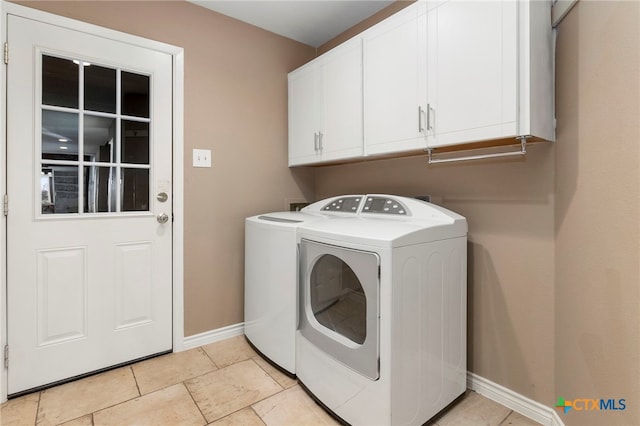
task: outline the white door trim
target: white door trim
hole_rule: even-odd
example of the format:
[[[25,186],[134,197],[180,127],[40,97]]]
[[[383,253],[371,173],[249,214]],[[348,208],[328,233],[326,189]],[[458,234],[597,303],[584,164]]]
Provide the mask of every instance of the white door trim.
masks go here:
[[[0,5],[2,17],[0,24],[3,46],[7,39],[6,23],[8,14],[24,17],[126,43],[171,54],[173,58],[173,210],[174,217],[173,233],[173,352],[184,351],[183,258],[184,226],[183,220],[184,216],[184,161],[184,49],[174,46],[67,18],[3,1]],[[6,305],[7,301],[6,262],[7,254],[6,217],[0,212],[0,349],[4,348],[7,342]],[[0,169],[0,199],[6,192],[7,185],[6,178],[6,92],[6,67],[3,63],[0,67]],[[2,361],[0,369],[0,403],[7,401],[7,371]]]

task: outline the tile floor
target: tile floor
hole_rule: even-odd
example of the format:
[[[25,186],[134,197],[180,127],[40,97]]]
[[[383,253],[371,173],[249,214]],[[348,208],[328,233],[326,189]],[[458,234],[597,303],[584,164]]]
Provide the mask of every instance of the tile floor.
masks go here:
[[[335,425],[339,424],[311,399],[294,380],[284,375],[262,359],[246,342],[243,335],[187,351],[162,356],[11,400],[1,406],[0,425],[66,425],[70,426],[99,425],[240,425],[244,426],[261,425]],[[517,425],[530,426],[536,423],[470,390],[459,402],[437,418],[433,424],[438,426]]]

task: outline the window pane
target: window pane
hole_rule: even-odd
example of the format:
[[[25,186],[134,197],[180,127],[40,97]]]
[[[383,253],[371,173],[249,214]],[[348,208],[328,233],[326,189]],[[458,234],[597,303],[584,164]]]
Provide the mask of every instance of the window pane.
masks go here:
[[[84,149],[85,159],[97,162],[115,162],[115,144],[116,122],[115,118],[97,117],[89,115],[84,115]]]
[[[116,113],[116,70],[109,68],[94,65],[84,66],[84,97],[84,108],[88,110],[112,113]]]
[[[122,170],[122,211],[149,211],[149,169],[128,169],[126,168]]]
[[[353,271],[343,260],[331,255],[323,255],[314,265],[310,278],[310,295],[312,312],[319,323],[333,331],[359,344],[364,343],[366,336],[366,297],[363,289],[357,277]]]
[[[79,108],[79,76],[78,65],[72,60],[43,55],[42,60],[42,104],[47,105],[60,106],[64,107],[75,108]]]
[[[78,167],[74,166],[65,166],[43,165],[41,172],[41,182],[40,184],[42,196],[41,198],[42,214],[78,213]]]
[[[122,135],[121,140],[122,155],[121,160],[122,163],[137,164],[149,164],[149,123],[129,121],[123,120],[121,126]]]
[[[84,168],[84,186],[85,190],[84,201],[84,212],[88,213],[105,212],[116,212],[116,179],[117,175],[115,167],[88,166]]]
[[[44,110],[42,112],[42,159],[65,160],[78,161],[78,114]]]
[[[124,115],[149,118],[149,103],[150,99],[149,94],[149,77],[147,76],[121,71],[122,102],[121,113]]]

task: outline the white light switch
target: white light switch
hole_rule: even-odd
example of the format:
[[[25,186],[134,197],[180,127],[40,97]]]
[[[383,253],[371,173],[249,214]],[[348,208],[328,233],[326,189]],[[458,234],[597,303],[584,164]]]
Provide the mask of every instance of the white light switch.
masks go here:
[[[211,168],[211,150],[197,149],[193,149],[193,167],[204,167]]]

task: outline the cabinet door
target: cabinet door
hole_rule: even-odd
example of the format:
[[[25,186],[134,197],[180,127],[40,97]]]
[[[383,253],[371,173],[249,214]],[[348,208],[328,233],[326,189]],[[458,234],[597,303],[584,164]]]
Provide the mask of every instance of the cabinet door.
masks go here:
[[[436,7],[428,13],[428,58],[429,98],[434,134],[429,139],[429,146],[433,147],[507,137],[516,135],[517,67],[516,47],[517,39],[517,1],[469,1],[450,0],[438,3]]]
[[[322,90],[319,98],[320,114],[320,160],[324,162],[339,159],[358,157],[362,155],[363,147],[362,64],[362,42],[359,37],[350,40],[333,49],[320,57],[318,72],[320,80],[318,87]]]
[[[317,59],[290,73],[288,77],[288,94],[289,162],[289,166],[311,163],[317,161],[318,151],[318,145],[317,134],[320,128],[317,95],[316,69]]]
[[[412,150],[426,147],[426,78],[426,3],[418,2],[407,7],[364,33],[364,125],[365,155],[388,153]]]

